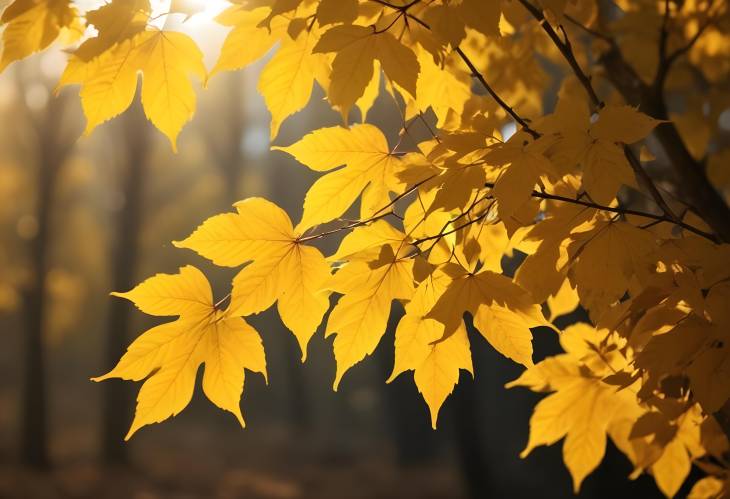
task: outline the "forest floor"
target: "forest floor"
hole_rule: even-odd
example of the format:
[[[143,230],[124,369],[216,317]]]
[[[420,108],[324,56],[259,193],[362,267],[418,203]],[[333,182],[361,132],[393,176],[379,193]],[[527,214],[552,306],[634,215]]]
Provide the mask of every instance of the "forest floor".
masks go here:
[[[130,447],[130,467],[107,467],[100,464],[95,451],[97,444],[82,427],[66,428],[54,439],[52,450],[54,468],[47,472],[32,471],[18,466],[16,456],[0,455],[0,499],[19,499],[318,499],[427,499],[458,498],[463,495],[461,477],[452,466],[434,463],[399,466],[391,448],[369,444],[365,450],[323,448],[307,438],[293,438],[291,431],[263,430],[241,442],[220,429],[196,426],[194,430],[186,425],[175,429],[156,428]]]
[[[286,499],[309,498],[325,499],[386,498],[442,498],[453,497],[449,478],[437,469],[419,468],[394,471],[384,464],[375,461],[350,467],[335,467],[327,468],[310,464],[295,470],[275,470],[259,468],[231,468],[203,474],[200,468],[188,462],[175,463],[170,460],[168,470],[105,469],[91,463],[78,463],[63,466],[52,472],[46,473],[33,472],[13,467],[3,467],[0,471],[0,497],[14,499],[96,498],[101,499],[182,499],[215,498]]]

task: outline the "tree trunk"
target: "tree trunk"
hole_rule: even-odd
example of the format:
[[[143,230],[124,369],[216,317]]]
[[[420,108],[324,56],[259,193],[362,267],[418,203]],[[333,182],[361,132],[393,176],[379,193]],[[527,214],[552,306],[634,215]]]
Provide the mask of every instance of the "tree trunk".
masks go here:
[[[139,106],[135,104],[122,119],[124,128],[126,156],[123,186],[124,205],[118,216],[117,227],[117,234],[113,251],[113,290],[124,291],[131,289],[136,282],[135,276],[138,263],[139,237],[143,207],[143,188],[146,156],[149,148],[145,119]],[[123,441],[128,429],[133,400],[131,389],[126,382],[117,380],[104,385],[103,400],[102,443],[102,454],[104,462],[108,465],[124,465],[128,463],[128,447]],[[126,350],[131,320],[130,309],[127,303],[120,300],[112,300],[109,305],[108,322],[108,335],[105,356],[105,366],[114,366]]]
[[[26,326],[25,335],[24,384],[22,407],[22,427],[21,434],[22,460],[24,464],[37,469],[45,469],[49,467],[47,435],[47,406],[46,363],[44,349],[44,314],[46,307],[46,283],[48,271],[48,252],[51,206],[53,206],[57,165],[44,153],[38,174],[38,193],[36,213],[38,231],[31,244],[30,251],[33,270],[33,280],[24,302]]]
[[[24,307],[25,325],[24,350],[24,385],[22,393],[21,418],[21,457],[23,464],[36,469],[46,469],[50,467],[48,451],[47,391],[46,380],[46,361],[44,349],[44,337],[46,302],[46,285],[49,266],[48,256],[51,237],[52,209],[55,199],[56,182],[59,172],[71,147],[63,138],[59,126],[64,110],[65,100],[60,97],[50,100],[40,123],[36,128],[38,159],[36,213],[37,232],[29,247],[33,276],[30,286],[25,292]]]
[[[481,440],[479,436],[481,432],[478,417],[478,397],[474,380],[462,374],[460,381],[453,395],[455,432],[458,455],[461,462],[461,468],[469,497],[475,499],[482,499],[490,496],[491,483],[489,478],[487,458],[481,446]]]
[[[730,242],[730,209],[720,195],[708,180],[703,163],[694,159],[684,143],[674,123],[662,123],[654,131],[654,135],[661,145],[673,170],[674,183],[680,195],[712,229],[723,242]],[[647,86],[615,48],[602,56],[601,62],[606,69],[606,75],[628,103],[639,107],[641,111],[657,119],[668,120],[668,114],[660,86]]]

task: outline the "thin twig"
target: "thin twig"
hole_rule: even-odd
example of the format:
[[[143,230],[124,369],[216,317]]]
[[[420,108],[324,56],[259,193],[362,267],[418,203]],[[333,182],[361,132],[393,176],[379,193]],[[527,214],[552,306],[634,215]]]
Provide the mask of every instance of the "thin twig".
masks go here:
[[[633,170],[639,180],[649,192],[653,199],[664,213],[668,217],[675,221],[681,221],[671,209],[666,202],[657,188],[650,176],[642,166],[639,160],[628,145],[624,145],[624,154]]]
[[[655,221],[658,223],[664,222],[676,225],[688,231],[705,238],[713,242],[717,242],[717,238],[712,234],[708,233],[679,220],[675,220],[665,215],[659,215],[627,208],[606,206],[593,202],[537,191],[532,191],[531,196],[535,198],[564,202],[596,209],[602,211],[623,215],[632,215],[647,218]],[[489,187],[493,187],[494,183],[486,183],[485,186]]]
[[[681,56],[690,50],[696,43],[709,26],[710,27],[714,22],[715,18],[709,15],[707,20],[704,24],[700,26],[695,34],[686,44],[681,47],[677,49],[667,57],[667,63],[671,65],[674,62]],[[710,8],[711,8],[712,3],[711,1]]]
[[[466,55],[460,47],[456,47],[455,51],[469,68],[473,77],[475,77],[482,85],[494,100],[528,133],[535,139],[539,138],[539,133],[532,129],[523,118],[518,115],[511,106],[508,105],[493,89],[486,81],[484,77],[477,69],[472,62]]]
[[[380,215],[374,216],[364,220],[353,222],[343,226],[320,233],[298,238],[297,240],[298,244],[318,239],[347,230],[363,226],[393,214],[392,212],[387,212]]]
[[[615,45],[615,40],[611,37],[594,29],[590,28],[586,26],[576,19],[568,14],[564,14],[565,19],[566,19],[571,23],[588,34],[592,36],[610,44],[611,45]]]
[[[561,53],[588,94],[593,104],[599,109],[604,106],[603,102],[598,96],[592,86],[590,77],[585,74],[574,56],[571,46],[566,34],[565,41],[563,41],[544,16],[541,10],[534,6],[527,0],[518,0],[540,24],[543,29]]]
[[[486,80],[473,63],[460,47],[456,47],[455,51],[470,70],[473,77],[477,79],[489,94],[497,103],[503,109],[529,134],[534,138],[538,138],[539,134],[528,125],[527,121],[523,118],[510,106],[501,98]],[[411,19],[423,27],[430,30],[432,29],[429,24],[406,11],[411,7],[417,4],[421,0],[413,0],[404,6],[398,6],[383,0],[370,0],[398,11],[404,15],[406,19]]]
[[[519,0],[540,24],[543,29],[559,50],[584,88],[596,108],[600,110],[604,105],[603,101],[599,98],[591,82],[591,78],[583,71],[575,56],[565,30],[560,26],[564,37],[563,41],[544,16],[541,10],[534,6],[527,0]],[[678,223],[682,222],[673,212],[664,199],[634,153],[628,146],[624,146],[624,154],[639,180],[645,187],[655,202],[667,217]]]

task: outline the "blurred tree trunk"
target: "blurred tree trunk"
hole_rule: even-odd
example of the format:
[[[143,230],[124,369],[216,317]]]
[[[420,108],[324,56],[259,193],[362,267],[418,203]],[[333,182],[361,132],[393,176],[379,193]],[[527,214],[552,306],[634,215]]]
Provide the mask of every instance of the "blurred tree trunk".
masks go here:
[[[286,374],[290,393],[288,398],[289,404],[289,421],[297,432],[303,432],[311,429],[311,416],[307,394],[303,368],[298,346],[290,341],[287,349],[286,347]]]
[[[214,111],[221,118],[205,130],[209,149],[219,169],[224,182],[224,197],[221,208],[226,211],[230,211],[232,204],[239,200],[239,188],[244,158],[242,147],[242,139],[244,131],[245,112],[243,90],[244,83],[240,77],[239,72],[225,74],[225,99],[221,104],[221,108]]]
[[[149,148],[148,126],[140,105],[136,102],[122,118],[123,135],[124,139],[122,155],[125,159],[122,167],[124,204],[118,215],[116,236],[113,247],[112,270],[112,289],[119,291],[126,291],[132,288],[136,282],[135,274],[138,266],[139,244],[139,235],[142,222],[145,164]],[[131,388],[128,383],[117,380],[104,384],[102,431],[102,457],[106,465],[124,465],[128,463],[128,448],[124,440],[128,427],[133,404]],[[131,320],[130,309],[127,303],[120,300],[112,300],[109,305],[108,322],[108,335],[105,356],[105,366],[114,366],[126,350]]]
[[[470,376],[462,372],[460,381],[453,394],[455,434],[458,457],[461,463],[461,469],[469,497],[475,499],[490,497],[491,481],[489,477],[489,471],[488,460],[481,446],[481,434],[478,410],[478,396],[475,381]]]
[[[33,276],[24,298],[25,331],[24,342],[24,382],[21,411],[21,454],[23,464],[38,469],[49,468],[46,369],[46,361],[44,349],[44,333],[47,296],[46,289],[49,261],[52,221],[52,210],[55,199],[57,180],[61,169],[75,141],[64,139],[61,123],[65,107],[65,98],[59,97],[50,99],[43,113],[36,122],[30,109],[26,109],[34,123],[37,134],[37,150],[38,158],[36,212],[37,231],[29,247]]]
[[[225,181],[227,211],[235,202],[239,201],[239,187],[244,158],[242,147],[242,140],[244,132],[245,120],[244,112],[245,108],[244,96],[242,91],[244,83],[241,78],[239,72],[235,72],[228,75],[227,86],[228,105],[226,109],[227,113],[226,118],[227,129],[229,134],[227,142],[223,147],[223,157],[219,162]]]

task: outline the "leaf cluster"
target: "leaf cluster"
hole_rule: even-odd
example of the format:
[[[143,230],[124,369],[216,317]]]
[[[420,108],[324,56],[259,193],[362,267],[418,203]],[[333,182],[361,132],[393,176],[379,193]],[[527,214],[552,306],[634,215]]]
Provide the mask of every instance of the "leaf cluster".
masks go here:
[[[143,426],[175,416],[190,402],[199,365],[204,364],[203,391],[214,404],[244,421],[239,408],[245,369],[267,375],[262,338],[244,319],[276,305],[282,321],[297,339],[306,360],[307,346],[321,324],[332,343],[336,366],[333,389],[382,342],[394,301],[406,309],[395,330],[393,379],[411,370],[436,428],[440,408],[458,383],[460,370],[474,374],[465,315],[494,349],[526,368],[510,385],[548,393],[535,407],[524,457],[535,447],[563,441],[563,456],[577,492],[584,478],[600,464],[609,438],[634,465],[633,477],[649,472],[665,496],[675,495],[695,464],[708,474],[694,486],[691,497],[722,497],[729,493],[728,453],[730,381],[730,250],[723,228],[700,207],[666,196],[648,170],[655,157],[639,147],[653,132],[662,141],[667,129],[680,131],[691,155],[704,159],[715,186],[722,189],[730,178],[719,165],[728,154],[710,146],[718,116],[730,103],[722,92],[691,92],[690,72],[708,88],[729,81],[730,16],[725,2],[616,0],[620,15],[604,20],[594,0],[493,0],[264,0],[234,1],[216,20],[230,29],[215,66],[208,73],[194,39],[182,33],[152,27],[149,1],[114,1],[81,15],[70,0],[16,0],[4,12],[2,68],[60,39],[77,44],[58,85],[78,85],[89,132],[129,107],[142,73],[141,99],[147,117],[172,143],[196,109],[191,74],[204,81],[218,73],[241,69],[273,51],[259,78],[259,89],[270,112],[272,141],[286,118],[306,107],[317,84],[344,123],[313,131],[291,145],[273,147],[320,175],[304,198],[302,218],[295,225],[281,208],[262,198],[243,199],[232,212],[211,217],[175,246],[192,250],[219,266],[239,269],[227,298],[215,303],[203,273],[188,265],[173,275],[155,275],[122,296],[145,313],[178,318],[142,334],[108,375],[143,382],[129,436]],[[620,89],[624,75],[640,90],[685,92],[688,102],[686,114],[648,116]],[[365,119],[378,95],[386,96],[403,125],[395,145]],[[558,333],[564,353],[533,362],[533,330],[542,325]],[[545,61],[564,69],[555,106],[547,113],[541,100],[548,82]],[[560,330],[553,322],[581,306],[591,320]],[[626,74],[589,74],[582,68],[593,59],[620,66]],[[335,254],[325,256],[315,245],[330,236],[343,236]],[[174,3],[169,15],[196,15]],[[80,37],[84,22],[96,28],[93,37]],[[414,139],[414,126],[429,132],[427,140]],[[505,273],[505,264],[518,266],[513,278]],[[570,42],[575,35],[588,39],[581,47]],[[355,221],[342,218],[357,211]]]

